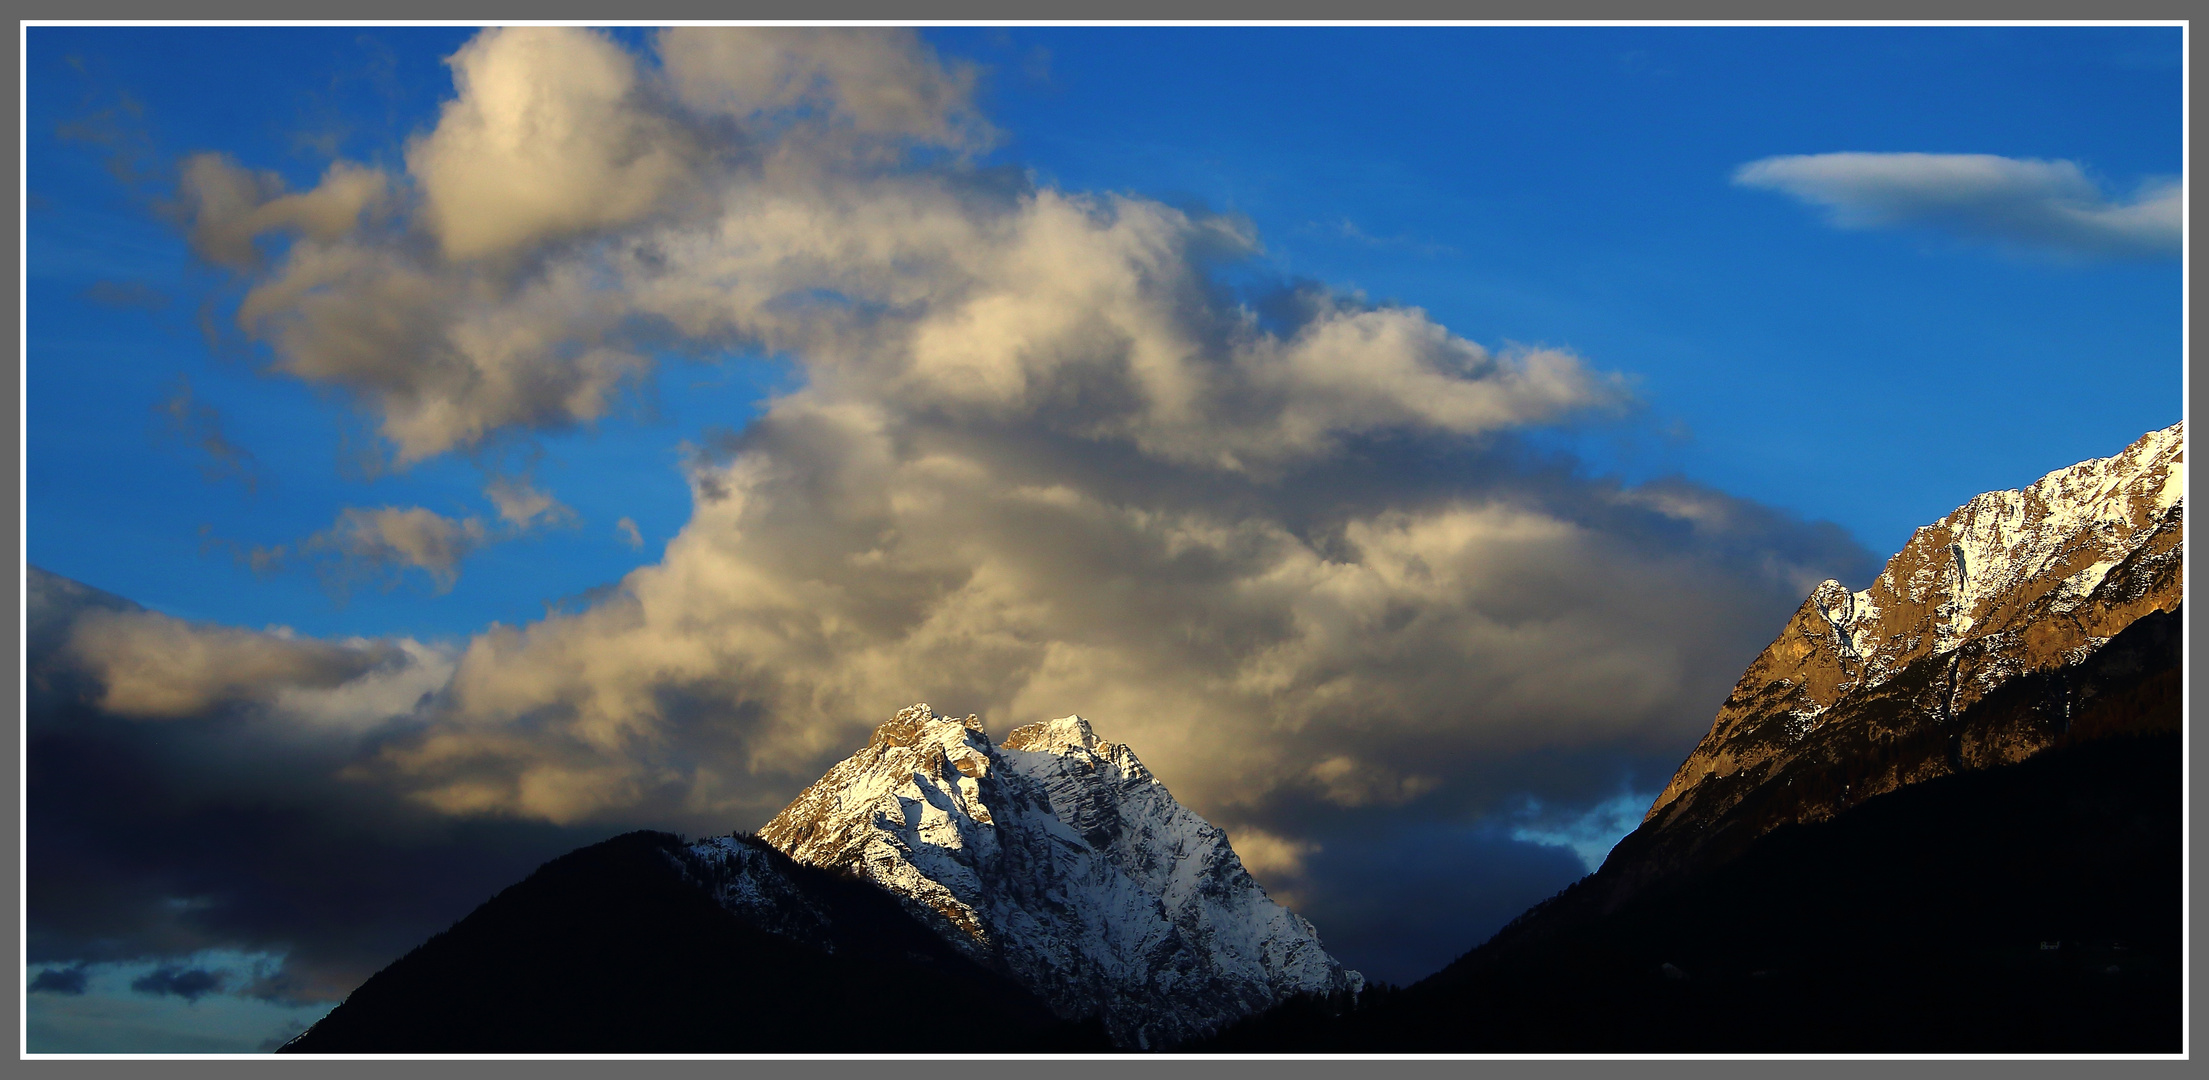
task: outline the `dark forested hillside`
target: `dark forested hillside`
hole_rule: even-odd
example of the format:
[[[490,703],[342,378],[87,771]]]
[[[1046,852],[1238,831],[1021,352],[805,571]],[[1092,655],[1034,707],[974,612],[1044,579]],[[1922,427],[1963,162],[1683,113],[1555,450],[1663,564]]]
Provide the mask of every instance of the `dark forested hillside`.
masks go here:
[[[288,1053],[893,1052],[1089,1051],[1108,1048],[1100,1027],[1059,1022],[1034,996],[961,956],[874,886],[778,859],[778,871],[802,884],[809,903],[825,912],[830,932],[823,941],[807,942],[772,933],[728,910],[680,870],[680,838],[638,831],[557,858],[368,980],[328,1016],[282,1049]]]
[[[1308,1002],[1248,1021],[1202,1046],[1202,1050],[1308,1052],[2175,1052],[2181,1049],[2183,819],[2179,612],[2150,614],[2079,666],[2011,681],[1951,723],[1956,733],[2038,717],[2064,726],[2052,747],[2016,764],[1963,769],[1860,802],[1821,822],[1778,825],[1719,862],[1707,858],[1664,875],[1637,874],[1637,840],[1623,841],[1600,871],[1535,909],[1448,968],[1412,987],[1338,1014]]]

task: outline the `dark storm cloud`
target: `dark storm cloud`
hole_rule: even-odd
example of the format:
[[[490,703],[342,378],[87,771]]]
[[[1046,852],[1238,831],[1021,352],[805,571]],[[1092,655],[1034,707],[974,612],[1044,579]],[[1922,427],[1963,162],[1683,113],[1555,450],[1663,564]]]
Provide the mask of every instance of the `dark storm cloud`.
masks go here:
[[[603,830],[564,830],[536,823],[450,820],[344,775],[447,676],[430,652],[410,643],[388,646],[406,660],[288,686],[243,685],[219,672],[191,676],[195,709],[119,714],[102,707],[110,688],[68,648],[81,617],[147,615],[133,604],[30,567],[26,796],[28,963],[180,958],[211,947],[287,955],[283,969],[234,989],[282,1001],[330,1000],[554,854],[603,838]],[[235,646],[237,631],[178,622],[177,635],[213,634]],[[214,667],[239,650],[210,649],[191,654]],[[270,650],[303,643],[258,634]],[[176,702],[168,693],[143,701]]]

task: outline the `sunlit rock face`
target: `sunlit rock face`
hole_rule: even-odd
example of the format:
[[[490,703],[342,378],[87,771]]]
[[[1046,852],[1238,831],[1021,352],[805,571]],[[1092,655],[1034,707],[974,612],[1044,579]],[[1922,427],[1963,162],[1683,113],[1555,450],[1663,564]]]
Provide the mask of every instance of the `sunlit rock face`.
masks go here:
[[[2067,736],[2072,715],[2095,689],[2070,676],[2111,639],[2147,615],[2177,612],[2182,598],[2184,431],[2177,425],[2147,434],[2119,454],[2057,470],[2024,489],[1983,493],[1914,535],[1867,590],[1851,592],[1834,580],[1821,584],[1741,678],[1707,734],[1648,811],[1642,831],[1613,857],[1638,859],[1637,877],[1666,873],[1721,833],[1730,847],[1787,822],[1821,820],[1876,794],[1949,773],[2019,761]],[[2047,684],[2029,705],[1972,711],[1973,707],[2028,674]]]
[[[865,876],[903,899],[909,909],[971,956],[1016,978],[1068,1018],[1100,1014],[1115,1043],[1133,1048],[1163,1047],[1196,1037],[1299,993],[1356,992],[1364,980],[1326,953],[1310,923],[1272,901],[1244,869],[1223,832],[1178,803],[1126,746],[1100,740],[1079,715],[1020,727],[994,745],[976,717],[948,718],[919,703],[903,710],[775,817],[758,835],[798,861]]]

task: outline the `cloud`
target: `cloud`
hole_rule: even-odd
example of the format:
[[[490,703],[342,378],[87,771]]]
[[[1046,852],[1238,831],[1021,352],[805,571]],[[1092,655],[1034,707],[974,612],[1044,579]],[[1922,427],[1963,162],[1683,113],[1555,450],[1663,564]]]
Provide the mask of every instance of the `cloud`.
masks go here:
[[[334,1001],[379,968],[555,854],[604,837],[598,830],[567,831],[539,824],[447,820],[394,793],[346,777],[355,763],[373,760],[382,742],[416,727],[454,670],[451,650],[410,640],[327,641],[184,622],[31,567],[26,570],[26,963],[66,972],[74,965],[163,960],[158,966],[213,969],[206,950],[240,950],[269,958],[269,969],[231,988],[237,993],[280,1002]]]
[[[397,650],[384,645],[347,645],[191,622],[148,611],[94,611],[75,619],[67,655],[100,683],[99,707],[120,716],[150,720],[173,719],[205,712],[219,702],[264,699],[295,688],[326,689],[339,686],[401,659]]]
[[[438,594],[446,593],[457,583],[459,562],[489,539],[483,521],[473,517],[457,520],[420,507],[403,508],[387,506],[378,508],[345,508],[331,528],[315,535],[302,544],[303,550],[331,552],[338,558],[333,579],[339,582],[388,570],[420,569],[429,576]],[[500,505],[503,512],[514,503]]]
[[[54,126],[53,133],[59,140],[82,142],[105,151],[103,163],[108,172],[122,184],[133,187],[152,178],[156,170],[150,165],[158,156],[146,126],[146,107],[126,91],[105,89],[113,83],[90,71],[80,58],[72,57],[72,65],[80,79],[79,99],[71,115]]]
[[[407,570],[420,570],[429,578],[435,595],[448,592],[458,583],[460,564],[481,547],[540,529],[575,525],[575,511],[524,479],[493,477],[484,490],[504,526],[496,533],[477,517],[454,518],[420,507],[348,507],[330,527],[293,543],[244,545],[212,534],[212,526],[202,526],[203,550],[222,548],[257,575],[272,574],[301,559],[317,562],[326,582],[339,595],[363,578],[383,578],[387,589],[396,585]]]
[[[1389,236],[1376,236],[1369,233],[1345,217],[1337,223],[1330,231],[1342,238],[1370,247],[1397,250],[1428,257],[1449,257],[1461,254],[1455,247],[1405,235]]]
[[[153,408],[163,421],[166,434],[196,446],[206,454],[208,460],[201,465],[203,475],[211,482],[237,476],[250,492],[258,487],[261,474],[256,460],[250,452],[229,440],[223,432],[220,414],[213,406],[195,399],[188,377],[179,374],[174,391]]]
[[[1624,792],[1591,808],[1558,816],[1534,800],[1514,816],[1516,820],[1510,835],[1514,840],[1546,846],[1567,848],[1576,854],[1588,873],[1595,872],[1619,840],[1637,828],[1657,795],[1656,791]]]
[[[320,240],[334,239],[353,230],[363,213],[378,207],[387,196],[387,179],[381,172],[347,162],[332,163],[317,187],[306,192],[288,193],[283,179],[274,172],[247,170],[225,154],[203,153],[188,156],[181,164],[176,209],[188,221],[188,239],[195,254],[208,261],[238,269],[253,269],[264,258],[256,242],[264,234],[285,231]]]
[[[1237,829],[1229,840],[1242,864],[1257,879],[1291,877],[1303,873],[1306,858],[1322,850],[1322,845],[1309,841],[1280,837],[1253,826],[1245,826]]]
[[[499,477],[492,480],[485,489],[486,496],[491,499],[500,518],[518,532],[538,527],[551,527],[574,523],[576,515],[572,508],[560,503],[549,494],[538,490],[528,480]]]
[[[391,782],[442,808],[573,821],[650,805],[733,820],[760,816],[856,744],[896,699],[959,701],[1000,730],[1038,716],[1080,711],[1140,750],[1176,791],[1212,816],[1267,815],[1274,799],[1324,800],[1343,807],[1482,800],[1477,762],[1576,745],[1666,757],[1693,740],[1741,667],[1824,568],[1852,569],[1861,554],[1837,534],[1746,511],[1689,521],[1649,507],[1642,491],[1535,472],[1477,450],[1372,455],[1292,486],[1095,448],[1074,436],[1001,438],[838,408],[825,415],[791,400],[753,427],[727,462],[696,466],[697,511],[659,564],[637,570],[590,610],[481,634],[469,645],[436,726],[383,757]],[[1727,502],[1706,490],[1694,506]]]
[[[426,223],[448,258],[465,260],[506,253],[532,242],[627,223],[651,212],[660,198],[684,183],[697,151],[679,130],[645,105],[633,58],[604,35],[580,28],[489,29],[448,59],[459,95],[447,103],[434,131],[408,147],[407,164],[424,195]]]
[[[41,970],[28,984],[29,993],[50,993],[68,995],[82,995],[86,991],[89,973],[89,965],[81,963],[64,967],[54,967]]]
[[[685,28],[662,31],[656,45],[677,97],[690,108],[709,115],[721,114],[754,124],[807,126],[814,140],[846,130],[859,137],[965,150],[983,149],[997,137],[971,104],[979,70],[969,63],[946,64],[916,35],[859,29],[821,28],[797,33]]]
[[[304,236],[239,305],[240,325],[274,344],[276,371],[348,388],[374,413],[401,466],[513,430],[550,430],[598,419],[672,336],[698,349],[806,353],[807,376],[907,394],[915,404],[976,421],[1053,413],[1059,427],[1096,439],[1132,439],[1150,453],[1255,472],[1329,452],[1341,437],[1380,430],[1438,428],[1470,435],[1623,401],[1622,389],[1560,351],[1496,357],[1409,309],[1375,309],[1316,294],[1298,335],[1261,330],[1246,311],[1208,296],[1207,265],[1255,250],[1246,225],[1127,197],[1099,198],[1031,187],[1017,176],[914,156],[972,144],[968,77],[943,70],[910,34],[731,29],[670,31],[659,38],[665,95],[612,43],[588,32],[520,29],[490,32],[454,56],[459,95],[407,158],[424,207],[411,230],[367,229],[336,241]],[[524,269],[485,266],[472,256],[473,252],[537,253]],[[443,236],[444,259],[408,239],[421,230]],[[722,55],[760,58],[765,68],[720,63]],[[580,229],[599,236],[589,245],[559,244]]]
[[[160,996],[166,995],[181,997],[189,1001],[196,1001],[199,997],[221,990],[226,980],[226,973],[198,968],[182,968],[166,966],[155,970],[131,982],[131,989],[139,993]]]
[[[972,71],[943,64],[910,32],[742,29],[672,30],[653,39],[658,64],[588,31],[488,31],[454,55],[455,98],[408,154],[416,216],[333,240],[305,236],[254,282],[239,318],[273,342],[280,372],[358,389],[402,461],[590,420],[665,348],[790,357],[805,382],[690,458],[695,513],[659,563],[631,574],[585,610],[486,631],[469,644],[430,727],[381,748],[378,779],[442,811],[571,822],[665,812],[700,821],[760,817],[902,703],[941,699],[1010,723],[1079,710],[1120,731],[1207,813],[1279,832],[1261,816],[1289,796],[1354,807],[1490,801],[1463,777],[1476,759],[1554,745],[1669,755],[1811,583],[1867,561],[1845,536],[1682,481],[1624,487],[1527,452],[1517,433],[1630,408],[1624,381],[1559,348],[1490,350],[1410,307],[1374,305],[1315,286],[1238,295],[1214,271],[1260,250],[1247,222],[1136,198],[1064,192],[963,157],[989,134],[971,109]],[[360,557],[428,571],[442,586],[481,533],[425,510],[349,511],[338,533]],[[489,175],[511,176],[524,195],[475,207]],[[526,488],[505,493],[501,512],[526,513]]]
[[[679,30],[653,38],[658,63],[588,31],[489,31],[455,55],[456,96],[389,185],[411,192],[337,237],[302,229],[251,274],[239,321],[270,344],[275,373],[352,392],[403,463],[593,421],[662,354],[789,358],[804,378],[741,429],[705,439],[684,462],[694,510],[662,555],[569,610],[453,644],[314,642],[186,625],[165,660],[94,650],[78,695],[43,698],[34,731],[34,939],[54,959],[96,947],[103,919],[170,950],[229,934],[290,948],[305,985],[332,986],[411,918],[418,929],[530,853],[640,824],[703,833],[758,825],[899,707],[922,699],[983,716],[991,731],[1078,711],[1136,750],[1180,798],[1249,843],[1248,858],[1340,925],[1321,929],[1404,972],[1571,879],[1573,857],[1478,829],[1536,798],[1562,812],[1611,799],[1622,776],[1670,771],[1745,665],[1816,580],[1867,576],[1871,559],[1840,531],[1679,480],[1629,486],[1529,448],[1528,430],[1611,418],[1633,405],[1624,381],[1562,348],[1490,349],[1413,307],[1377,305],[1317,287],[1238,292],[1224,272],[1261,249],[1248,223],[1132,196],[1070,193],[970,158],[989,135],[971,108],[972,71],[940,62],[910,31]],[[353,565],[426,572],[443,588],[490,531],[480,520],[388,507],[350,510],[314,543]],[[527,484],[491,494],[508,524],[545,518]],[[355,918],[426,874],[436,888],[351,930]],[[1370,904],[1434,877],[1431,906]],[[158,673],[112,702],[114,678],[136,663]],[[516,185],[511,206],[491,205],[492,175]],[[1420,877],[1421,859],[1472,859]],[[272,655],[298,666],[237,675]]]
[[[622,517],[615,524],[616,534],[623,543],[635,549],[641,549],[645,543],[638,526],[632,518]]]
[[[1770,157],[1740,167],[1733,178],[1738,185],[1781,191],[1826,210],[1835,225],[1846,228],[1927,227],[1969,238],[2086,257],[2164,257],[2179,254],[2182,244],[2182,185],[2176,180],[2148,182],[2129,198],[2111,198],[2073,161],[2009,158],[1985,154],[1832,153]]]

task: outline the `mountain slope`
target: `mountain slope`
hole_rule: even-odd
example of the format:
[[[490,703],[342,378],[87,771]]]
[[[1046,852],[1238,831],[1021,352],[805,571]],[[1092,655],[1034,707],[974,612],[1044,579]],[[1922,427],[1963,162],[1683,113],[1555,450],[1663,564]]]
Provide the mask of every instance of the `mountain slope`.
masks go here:
[[[1326,953],[1309,923],[1270,900],[1243,868],[1223,832],[1180,805],[1125,746],[1101,741],[1079,716],[1018,728],[994,746],[975,718],[941,717],[925,704],[908,707],[875,732],[868,745],[807,789],[759,833],[798,861],[864,876],[906,900],[907,908],[978,962],[1009,974],[1070,1018],[1100,1013],[1116,1044],[1143,1049],[1180,1043],[1299,993],[1354,993],[1364,982]]]
[[[2177,733],[2119,735],[2053,749],[2021,763],[1937,779],[1881,796],[1821,822],[1784,826],[1756,840],[1738,859],[1607,911],[1586,901],[1598,883],[1589,877],[1437,975],[1355,1011],[1336,1016],[1312,1006],[1261,1017],[1193,1049],[1226,1052],[1325,1053],[2172,1053],[2183,1048],[2183,801]]]
[[[1007,980],[970,962],[906,915],[896,901],[870,886],[793,863],[759,841],[730,836],[706,844],[722,856],[700,860],[677,836],[639,831],[561,856],[372,977],[320,1022],[281,1048],[284,1053],[665,1053],[860,1052],[926,1053],[1096,1051],[1107,1047],[1101,1031],[1061,1023],[1041,1002]],[[885,987],[919,988],[992,1020],[986,1024],[937,1025],[921,1010],[884,1010]],[[732,893],[758,901],[726,903]]]

